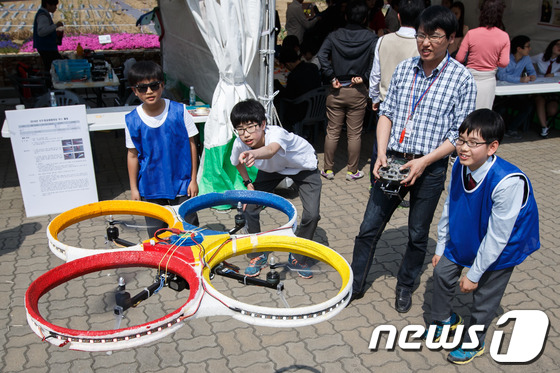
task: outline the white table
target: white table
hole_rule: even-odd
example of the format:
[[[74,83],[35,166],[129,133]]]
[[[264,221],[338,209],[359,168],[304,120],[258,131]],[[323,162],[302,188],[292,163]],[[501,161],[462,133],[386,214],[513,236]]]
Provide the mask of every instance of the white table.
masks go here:
[[[91,108],[86,108],[88,128],[90,132],[97,131],[113,130],[124,129],[126,125],[125,122],[125,115],[132,111],[137,106],[117,106],[115,107]],[[6,138],[10,138],[9,127],[6,119],[1,130],[2,137]],[[198,124],[207,122],[208,115],[193,115],[194,122]]]
[[[495,92],[496,96],[515,95],[549,93],[560,92],[560,78],[556,77],[538,77],[535,81],[526,83],[511,83],[503,81],[497,81]]]

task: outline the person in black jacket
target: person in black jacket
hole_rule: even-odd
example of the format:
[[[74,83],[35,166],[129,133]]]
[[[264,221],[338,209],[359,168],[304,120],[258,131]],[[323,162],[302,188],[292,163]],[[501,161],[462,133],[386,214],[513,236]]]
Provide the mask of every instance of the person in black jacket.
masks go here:
[[[347,25],[329,34],[323,43],[319,52],[318,57],[323,75],[331,82],[331,90],[327,98],[327,110],[328,124],[324,149],[324,168],[320,173],[327,179],[334,179],[333,167],[334,163],[334,156],[342,128],[345,122],[347,126],[348,148],[348,159],[346,180],[354,180],[363,177],[364,173],[357,169],[361,146],[361,135],[367,102],[368,92],[366,85],[370,73],[374,50],[377,40],[377,36],[363,26],[366,21],[368,8],[364,1],[353,1],[348,5],[346,13]]]

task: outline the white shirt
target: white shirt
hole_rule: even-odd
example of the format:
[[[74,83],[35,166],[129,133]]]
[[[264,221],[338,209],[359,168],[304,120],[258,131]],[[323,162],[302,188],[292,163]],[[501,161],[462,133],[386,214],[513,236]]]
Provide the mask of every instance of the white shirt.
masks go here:
[[[294,175],[304,170],[313,170],[317,168],[317,159],[314,148],[306,140],[299,136],[287,131],[279,126],[267,126],[265,130],[265,146],[274,143],[280,144],[280,149],[274,156],[269,159],[255,159],[255,167],[259,170],[270,173],[278,173],[284,175]],[[231,163],[236,167],[239,163],[239,155],[245,151],[253,149],[246,144],[238,137],[234,142],[230,159]]]
[[[537,74],[540,76],[544,76],[549,66],[550,62],[551,61],[543,61],[543,56],[544,52],[539,54],[531,57],[531,61],[536,67]],[[556,62],[557,59],[554,59],[554,62],[552,64],[551,73],[553,73],[555,77],[556,77],[560,76],[560,63]]]
[[[149,127],[154,128],[158,128],[166,121],[169,108],[169,99],[165,99],[165,108],[161,114],[154,117],[147,115],[143,109],[143,105],[139,106],[135,109],[140,117],[143,123]],[[184,122],[190,138],[191,137],[196,136],[199,132],[193,119],[183,103],[184,115]],[[126,147],[130,149],[136,149],[132,140],[127,126],[125,126],[125,139]]]

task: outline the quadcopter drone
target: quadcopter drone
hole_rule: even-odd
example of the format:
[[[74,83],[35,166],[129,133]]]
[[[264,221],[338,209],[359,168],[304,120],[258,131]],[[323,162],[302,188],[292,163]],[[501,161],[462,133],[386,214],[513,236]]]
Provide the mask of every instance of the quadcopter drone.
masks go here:
[[[145,202],[133,201],[105,201],[82,206],[60,214],[47,227],[50,251],[67,262],[43,274],[30,285],[24,298],[28,322],[33,331],[45,341],[58,346],[69,344],[71,349],[90,351],[109,351],[135,347],[163,338],[183,326],[190,319],[218,315],[229,316],[253,325],[276,327],[293,327],[313,324],[332,318],[350,302],[352,271],[344,258],[333,250],[321,244],[294,236],[297,219],[295,207],[283,198],[269,193],[252,191],[230,191],[223,193],[212,193],[192,198],[181,205],[177,210]],[[130,267],[153,268],[155,272],[152,282],[133,296],[128,292],[126,281],[121,277],[116,285],[115,302],[112,312],[116,320],[115,328],[99,330],[80,330],[61,326],[42,317],[44,309],[39,306],[40,299],[53,289],[86,275],[111,269]],[[325,300],[300,307],[290,308],[283,295],[288,284],[283,282],[280,273],[286,266],[270,256],[270,270],[264,279],[249,277],[239,273],[239,267],[227,261],[249,253],[269,251],[302,254],[335,270],[340,277],[339,288]],[[118,241],[119,247],[112,249],[93,249],[75,247],[61,242],[58,237],[63,230],[86,219],[106,215],[111,216],[106,239]],[[188,294],[179,300],[180,305],[163,316],[140,324],[121,328],[120,323],[125,314],[160,292],[165,287],[178,293],[187,290]],[[169,227],[157,231],[154,237],[137,244],[120,239],[112,215],[129,214],[153,217],[164,221]],[[248,303],[227,295],[217,289],[212,281],[217,278],[236,280],[240,287],[254,286],[275,291],[283,301],[284,307],[270,307]],[[244,227],[243,204],[257,204],[278,210],[288,216],[288,222],[278,228],[255,234],[236,234]],[[183,218],[193,212],[219,205],[238,206],[234,227],[226,232],[196,227],[186,223]]]

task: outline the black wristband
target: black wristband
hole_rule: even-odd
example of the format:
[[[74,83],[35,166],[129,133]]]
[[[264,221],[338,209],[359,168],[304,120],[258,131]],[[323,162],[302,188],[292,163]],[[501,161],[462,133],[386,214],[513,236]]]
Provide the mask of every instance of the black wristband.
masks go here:
[[[244,186],[247,187],[248,187],[248,185],[253,183],[253,182],[250,178],[248,179],[243,181]]]

